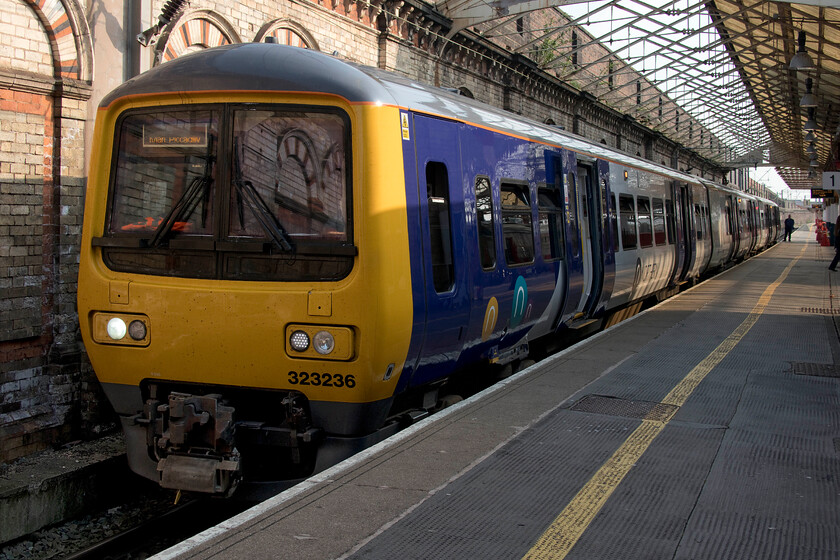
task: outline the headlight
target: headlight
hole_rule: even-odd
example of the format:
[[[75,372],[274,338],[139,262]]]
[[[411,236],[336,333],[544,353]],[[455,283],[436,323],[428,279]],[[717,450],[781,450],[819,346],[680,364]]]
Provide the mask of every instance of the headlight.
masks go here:
[[[139,314],[104,312],[95,312],[92,317],[91,334],[94,341],[100,344],[140,347],[146,347],[150,345],[150,320],[148,316]]]
[[[355,336],[353,327],[328,325],[288,324],[285,329],[286,343],[286,353],[290,358],[297,359],[340,361],[348,361],[353,359],[355,355]]]
[[[116,317],[109,320],[107,324],[107,335],[113,340],[118,341],[123,339],[127,332],[127,327],[125,321],[120,318]]]
[[[298,352],[304,352],[308,349],[310,344],[310,340],[308,334],[301,330],[295,330],[291,335],[289,341],[290,345],[292,349]]]
[[[314,348],[319,354],[326,355],[331,353],[335,346],[335,341],[333,336],[328,331],[319,331],[314,337]]]

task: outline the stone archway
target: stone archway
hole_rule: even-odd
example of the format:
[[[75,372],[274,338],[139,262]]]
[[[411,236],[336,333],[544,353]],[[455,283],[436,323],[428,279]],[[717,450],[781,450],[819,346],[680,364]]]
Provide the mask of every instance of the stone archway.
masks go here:
[[[255,37],[255,42],[264,42],[268,37],[272,37],[274,41],[279,44],[287,45],[316,50],[320,50],[317,42],[313,36],[302,26],[290,20],[284,18],[275,20],[263,25]]]
[[[157,42],[155,49],[155,65],[168,61],[193,51],[242,42],[240,38],[232,26],[223,18],[214,12],[206,10],[197,10],[185,14],[168,25]]]

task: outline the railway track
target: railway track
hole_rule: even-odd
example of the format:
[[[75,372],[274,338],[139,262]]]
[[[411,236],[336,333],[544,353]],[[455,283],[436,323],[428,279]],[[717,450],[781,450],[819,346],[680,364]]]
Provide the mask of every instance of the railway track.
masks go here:
[[[62,557],[62,560],[142,560],[175,544],[244,510],[252,504],[240,502],[229,502],[207,499],[194,499],[164,512],[160,515],[141,523],[105,540],[97,542],[81,551]]]

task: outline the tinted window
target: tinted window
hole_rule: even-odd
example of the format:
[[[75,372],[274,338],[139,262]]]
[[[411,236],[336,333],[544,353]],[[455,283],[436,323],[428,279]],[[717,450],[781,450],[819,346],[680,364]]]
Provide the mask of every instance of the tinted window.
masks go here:
[[[429,162],[426,167],[431,261],[432,265],[433,281],[436,292],[440,293],[450,291],[454,282],[454,267],[452,253],[448,176],[445,164],[438,162]]]
[[[653,217],[654,241],[656,245],[664,245],[666,242],[666,232],[665,215],[663,201],[660,199],[652,199],[653,209]]]
[[[619,237],[618,222],[616,198],[614,193],[610,198],[611,205],[609,209],[609,213],[612,232],[612,247],[614,252],[618,252],[619,248]]]
[[[493,209],[492,192],[489,177],[480,176],[475,179],[475,187],[477,222],[479,252],[482,268],[487,269],[491,269],[495,267],[496,260],[495,233],[493,218]]]
[[[665,202],[666,206],[666,220],[668,240],[669,245],[675,243],[675,218],[673,201],[667,198]]]
[[[637,240],[635,206],[635,201],[633,197],[629,195],[620,195],[619,200],[620,218],[622,245],[624,250],[632,249],[636,248]]]
[[[558,192],[554,189],[542,188],[538,193],[540,238],[542,255],[544,260],[555,260],[563,257],[562,215]]]
[[[639,241],[640,247],[649,247],[653,244],[651,211],[650,204],[650,199],[646,197],[638,197],[638,221]]]
[[[530,200],[527,185],[510,184],[502,183],[500,193],[502,212],[502,229],[506,261],[509,266],[514,266],[534,262],[534,247]]]

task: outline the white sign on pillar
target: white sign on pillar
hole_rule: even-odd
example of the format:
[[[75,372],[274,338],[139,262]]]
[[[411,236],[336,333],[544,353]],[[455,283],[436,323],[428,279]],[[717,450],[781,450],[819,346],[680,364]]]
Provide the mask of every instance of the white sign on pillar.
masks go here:
[[[822,172],[822,189],[827,190],[840,190],[840,171],[835,171],[831,172]]]

